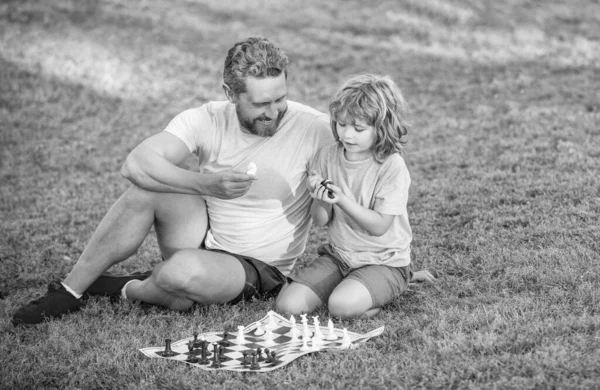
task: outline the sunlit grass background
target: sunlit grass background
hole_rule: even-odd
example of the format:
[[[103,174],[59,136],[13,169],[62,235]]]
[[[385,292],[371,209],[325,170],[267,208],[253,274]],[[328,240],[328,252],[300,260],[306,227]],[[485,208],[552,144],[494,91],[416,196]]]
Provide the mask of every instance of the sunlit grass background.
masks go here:
[[[26,0],[0,3],[0,313],[0,388],[384,388],[600,388],[600,57],[600,4],[597,0],[549,1],[400,0],[396,1],[194,1]],[[228,307],[198,307],[183,314],[137,304],[92,300],[82,312],[29,329],[13,329],[9,318],[18,307],[43,293],[49,281],[66,276],[105,212],[129,184],[117,173],[127,153],[146,137],[162,130],[176,113],[210,100],[222,99],[221,70],[226,50],[236,41],[255,35],[266,36],[284,48],[290,57],[289,98],[325,111],[328,98],[344,79],[358,72],[375,71],[393,76],[411,105],[411,129],[405,157],[413,179],[409,209],[414,232],[415,268],[428,268],[440,277],[435,285],[415,285],[374,319],[338,323],[360,333],[385,325],[385,334],[353,351],[308,355],[271,374],[210,373],[173,362],[144,358],[137,349],[189,336],[194,328],[217,330],[253,322],[274,307],[273,300]],[[114,268],[118,272],[146,269],[161,260],[152,235],[132,259]],[[311,261],[326,231],[315,228],[301,264]]]

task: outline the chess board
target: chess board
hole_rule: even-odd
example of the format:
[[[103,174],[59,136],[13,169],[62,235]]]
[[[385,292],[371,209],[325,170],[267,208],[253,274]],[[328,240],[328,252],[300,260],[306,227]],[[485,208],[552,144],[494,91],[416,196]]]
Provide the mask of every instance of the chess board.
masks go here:
[[[187,362],[190,352],[188,345],[195,337],[190,337],[173,342],[171,346],[174,356],[164,356],[165,346],[144,348],[140,350],[145,356],[152,358],[161,358],[178,361],[206,370],[226,370],[242,372],[268,372],[284,366],[301,356],[311,353],[333,349],[354,348],[359,344],[379,335],[383,332],[384,326],[365,334],[360,334],[347,331],[347,337],[351,343],[348,345],[343,342],[344,330],[333,328],[337,340],[326,340],[331,330],[326,326],[319,326],[321,333],[325,336],[317,346],[313,346],[312,340],[304,340],[304,330],[303,325],[298,323],[294,324],[289,320],[276,313],[271,311],[265,317],[243,329],[244,342],[237,341],[236,333],[231,333],[227,339],[230,345],[224,345],[220,357],[218,367],[215,367],[213,348],[215,344],[223,341],[223,332],[210,332],[200,335],[210,344],[207,353],[208,363],[204,364]],[[275,357],[270,359],[264,354],[257,358],[259,367],[251,368],[249,360],[244,361],[244,352],[248,356],[259,348],[263,351],[275,352]],[[272,330],[272,343],[268,342],[266,336],[254,334],[261,323],[262,327],[270,326]],[[297,328],[298,341],[292,342],[292,326]],[[316,329],[314,324],[309,324],[308,328],[313,335]],[[197,355],[200,353],[196,350],[192,354]]]

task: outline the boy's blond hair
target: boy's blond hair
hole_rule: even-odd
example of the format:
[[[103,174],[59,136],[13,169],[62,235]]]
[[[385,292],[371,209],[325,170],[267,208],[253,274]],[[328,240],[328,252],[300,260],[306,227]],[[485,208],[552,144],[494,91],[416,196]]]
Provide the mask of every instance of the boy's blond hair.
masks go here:
[[[376,138],[373,148],[373,154],[376,161],[381,162],[392,154],[402,152],[402,145],[407,142],[402,138],[407,135],[409,125],[406,120],[407,106],[401,91],[389,76],[383,76],[372,74],[363,74],[351,78],[343,84],[341,88],[334,94],[330,101],[329,108],[331,119],[331,124],[335,139],[339,142],[339,138],[336,129],[336,125],[339,118],[346,118],[359,119],[374,127],[376,131]]]

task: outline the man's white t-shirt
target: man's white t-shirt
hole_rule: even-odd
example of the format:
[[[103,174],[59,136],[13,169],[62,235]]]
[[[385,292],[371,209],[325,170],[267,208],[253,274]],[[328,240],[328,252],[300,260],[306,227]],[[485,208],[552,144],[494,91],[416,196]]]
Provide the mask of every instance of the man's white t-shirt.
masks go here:
[[[251,161],[257,166],[257,178],[246,195],[233,199],[221,199],[205,196],[210,226],[205,242],[206,247],[255,258],[277,267],[283,274],[288,274],[297,258],[303,253],[311,224],[310,209],[311,198],[305,184],[309,166],[319,149],[334,142],[328,116],[307,106],[291,101],[276,133],[271,137],[263,137],[242,132],[234,106],[229,102],[208,102],[200,107],[184,111],[173,119],[164,130],[180,138],[192,153],[196,153],[200,161],[200,172],[208,174],[231,170],[245,173]]]

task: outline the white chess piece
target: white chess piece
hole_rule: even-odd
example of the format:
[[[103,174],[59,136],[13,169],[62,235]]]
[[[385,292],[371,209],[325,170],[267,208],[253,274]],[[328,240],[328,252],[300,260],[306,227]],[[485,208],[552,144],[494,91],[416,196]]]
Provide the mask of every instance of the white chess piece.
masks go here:
[[[302,351],[310,351],[311,349],[308,345],[306,336],[303,339],[303,343],[301,348],[299,349]]]
[[[319,340],[320,343],[322,341],[324,337],[320,327],[315,325],[315,328],[314,337]]]
[[[351,340],[349,336],[348,332],[346,328],[343,328],[343,334],[342,343],[340,347],[340,348],[345,349],[347,349],[351,347]]]
[[[274,313],[273,311],[269,311],[268,314],[268,321],[266,325],[266,328],[269,329],[275,329],[277,326],[277,324],[275,320]]]
[[[268,347],[272,346],[276,344],[273,339],[273,333],[271,329],[267,329],[265,337],[265,340],[264,345]]]
[[[294,325],[291,329],[291,338],[290,342],[293,343],[294,343],[299,341],[298,334],[298,330]]]
[[[309,328],[308,326],[308,322],[307,321],[303,321],[303,336],[304,338],[308,338],[312,337],[312,332]]]
[[[257,172],[257,167],[255,163],[254,162],[250,162],[248,166],[246,174],[255,176]]]
[[[263,328],[261,323],[258,321],[256,324],[256,329],[254,333],[255,335],[260,336],[264,334],[265,332]]]
[[[313,324],[315,327],[319,327],[320,326],[319,317],[317,316],[313,316]]]
[[[333,323],[331,319],[329,319],[328,324],[328,331],[327,340],[328,340],[332,341],[337,339],[338,337],[335,332],[334,326]]]
[[[244,329],[245,327],[240,325],[239,327],[238,325],[238,330],[236,340],[236,342],[240,344],[244,344],[246,342],[244,333]]]

